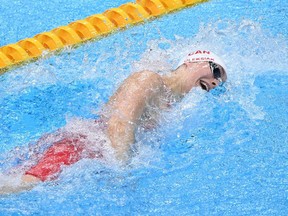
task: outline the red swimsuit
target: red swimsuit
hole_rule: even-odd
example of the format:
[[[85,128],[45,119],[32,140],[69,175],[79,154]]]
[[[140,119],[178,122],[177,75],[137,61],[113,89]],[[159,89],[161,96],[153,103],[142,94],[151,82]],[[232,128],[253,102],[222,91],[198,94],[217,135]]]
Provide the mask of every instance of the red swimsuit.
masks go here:
[[[82,154],[85,149],[84,143],[78,138],[65,138],[55,143],[49,148],[46,151],[43,156],[36,165],[31,168],[25,173],[36,177],[44,181],[50,177],[54,177],[61,172],[61,166],[66,165],[70,165],[75,163],[82,159]],[[93,158],[92,154],[90,158]]]
[[[85,135],[74,134],[74,136],[65,137],[59,141],[52,144],[52,146],[47,149],[36,165],[35,165],[24,173],[26,174],[34,176],[42,180],[43,181],[56,178],[61,171],[62,165],[71,165],[77,162],[83,158],[103,158],[101,151],[96,151],[89,150],[86,146],[90,144]],[[100,124],[104,123],[100,120],[97,120],[93,123]],[[98,145],[101,143],[100,139]]]

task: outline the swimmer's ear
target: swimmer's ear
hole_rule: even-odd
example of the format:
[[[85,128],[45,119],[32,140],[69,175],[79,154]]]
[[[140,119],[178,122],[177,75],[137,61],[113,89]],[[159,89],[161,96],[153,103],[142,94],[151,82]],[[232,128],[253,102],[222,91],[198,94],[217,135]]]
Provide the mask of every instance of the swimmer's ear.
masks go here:
[[[182,64],[184,65],[188,68],[192,68],[193,64],[193,62],[186,62]]]
[[[196,65],[195,64],[194,62],[184,62],[183,64],[178,67],[178,68],[183,67],[187,69],[194,69],[192,68]]]

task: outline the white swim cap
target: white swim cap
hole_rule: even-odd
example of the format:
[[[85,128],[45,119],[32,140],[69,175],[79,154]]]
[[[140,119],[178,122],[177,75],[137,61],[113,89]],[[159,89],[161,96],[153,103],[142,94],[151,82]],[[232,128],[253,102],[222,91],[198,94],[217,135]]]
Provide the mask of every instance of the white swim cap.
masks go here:
[[[201,62],[205,61],[209,62],[210,61],[215,63],[221,66],[224,70],[226,73],[226,67],[222,59],[214,53],[210,51],[206,50],[198,50],[193,52],[192,52],[186,55],[179,63],[177,67],[178,67],[185,63],[190,62]]]

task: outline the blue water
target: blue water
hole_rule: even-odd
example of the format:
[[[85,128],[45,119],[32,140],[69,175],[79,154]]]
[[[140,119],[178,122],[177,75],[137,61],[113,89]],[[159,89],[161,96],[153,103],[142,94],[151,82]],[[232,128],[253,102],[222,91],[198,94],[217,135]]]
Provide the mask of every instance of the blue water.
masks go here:
[[[95,118],[99,109],[123,80],[134,71],[148,69],[162,73],[168,71],[176,65],[183,54],[198,47],[211,49],[223,57],[228,67],[228,81],[225,86],[208,94],[198,89],[193,90],[182,102],[163,114],[159,128],[155,131],[139,132],[134,154],[127,169],[119,169],[91,160],[84,160],[64,170],[58,181],[41,184],[31,191],[15,195],[0,198],[0,215],[166,215],[287,215],[288,209],[288,131],[288,74],[287,67],[288,45],[288,1],[253,0],[249,1],[215,0],[165,16],[151,22],[121,31],[95,42],[91,42],[76,49],[69,47],[59,56],[45,56],[37,62],[12,70],[0,77],[0,171],[4,172],[29,161],[30,152],[34,142],[42,135],[56,130],[75,118]],[[0,3],[0,46],[16,41],[93,14],[103,12],[106,8],[117,7],[126,1],[50,1],[44,3],[26,0]]]

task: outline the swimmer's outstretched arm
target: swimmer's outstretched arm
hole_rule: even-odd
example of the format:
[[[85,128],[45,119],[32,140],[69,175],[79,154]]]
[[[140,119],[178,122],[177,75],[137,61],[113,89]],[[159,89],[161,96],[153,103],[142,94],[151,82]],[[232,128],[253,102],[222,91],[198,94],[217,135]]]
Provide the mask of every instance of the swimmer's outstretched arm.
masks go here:
[[[117,157],[124,162],[128,159],[130,146],[132,144],[135,142],[135,131],[139,122],[141,116],[148,105],[150,101],[159,96],[164,87],[163,81],[160,75],[153,72],[147,71],[143,71],[135,73],[127,78],[110,99],[107,106],[110,111],[110,116],[108,120],[108,134],[112,144],[116,152]]]

